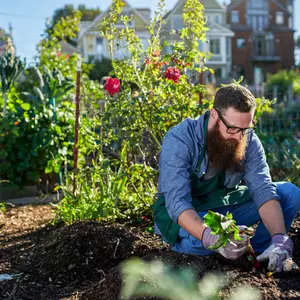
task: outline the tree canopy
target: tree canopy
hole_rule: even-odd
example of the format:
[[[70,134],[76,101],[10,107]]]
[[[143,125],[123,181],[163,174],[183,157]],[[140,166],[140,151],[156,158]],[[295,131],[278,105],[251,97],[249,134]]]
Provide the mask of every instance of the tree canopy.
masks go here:
[[[82,14],[81,22],[82,21],[92,21],[97,15],[101,13],[101,11],[99,7],[95,8],[88,8],[83,4],[78,5],[77,9],[71,4],[67,4],[62,8],[56,9],[53,15],[52,20],[52,26],[63,17],[65,17],[72,14],[76,10],[79,10]]]

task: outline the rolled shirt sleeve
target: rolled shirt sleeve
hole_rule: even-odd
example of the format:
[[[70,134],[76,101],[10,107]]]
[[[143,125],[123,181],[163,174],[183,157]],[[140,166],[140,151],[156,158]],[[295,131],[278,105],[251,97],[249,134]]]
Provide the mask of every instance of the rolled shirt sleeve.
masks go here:
[[[251,196],[258,210],[265,202],[272,200],[280,200],[280,196],[276,193],[276,185],[272,182],[269,170],[269,167],[266,161],[265,152],[261,143],[258,137],[254,133],[253,135],[247,149],[245,163],[245,172],[243,178],[249,190]]]

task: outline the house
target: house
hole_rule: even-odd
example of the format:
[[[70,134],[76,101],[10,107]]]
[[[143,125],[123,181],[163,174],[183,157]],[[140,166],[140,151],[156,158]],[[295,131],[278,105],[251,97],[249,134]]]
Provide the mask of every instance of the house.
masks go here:
[[[60,41],[59,44],[61,49],[61,53],[62,51],[63,53],[71,55],[77,53],[77,54],[81,54],[80,49],[76,47],[65,41]]]
[[[225,81],[232,68],[231,63],[232,59],[231,54],[231,40],[234,35],[226,23],[226,13],[225,9],[221,7],[217,0],[201,0],[204,7],[204,14],[207,18],[207,26],[209,29],[206,34],[206,38],[210,42],[206,43],[199,41],[199,50],[212,53],[213,55],[205,62],[205,66],[214,69],[214,75],[206,71],[204,82],[207,83],[212,81],[217,84]],[[170,35],[170,30],[174,30],[176,31],[182,29],[184,25],[183,23],[182,16],[185,3],[185,0],[179,0],[171,11],[170,11],[164,16],[166,23],[163,32],[163,37],[170,42],[179,39],[179,34],[174,35]],[[166,49],[167,53],[171,51],[171,47]]]
[[[99,14],[93,21],[89,22],[82,22],[80,25],[80,30],[78,38],[78,48],[80,48],[83,56],[86,62],[92,59],[102,60],[104,58],[110,58],[109,47],[108,43],[106,39],[100,36],[99,31],[97,27],[101,22],[102,19],[107,15],[109,11],[108,10]],[[134,8],[129,5],[126,1],[122,1],[126,4],[124,5],[122,13],[124,15],[133,16],[132,20],[129,23],[129,27],[135,29],[135,33],[141,40],[145,48],[148,46],[148,39],[151,37],[146,27],[150,24],[150,9],[146,8]],[[116,50],[114,54],[114,58],[119,59],[123,59],[127,54],[126,49],[124,49],[124,41],[119,41],[120,46],[116,45]],[[126,26],[120,22],[116,27],[123,28]]]
[[[235,34],[232,40],[232,58],[233,72],[237,77],[243,75],[247,84],[254,85],[258,88],[266,79],[268,73],[275,73],[279,70],[284,69],[290,69],[294,64],[294,47],[293,10],[293,0],[235,0],[230,3],[227,8],[227,20]]]
[[[11,53],[15,54],[15,47],[13,43],[12,36],[12,27],[13,26],[9,25],[9,34],[5,32],[5,30],[1,28],[0,29],[0,56],[2,56],[8,49]]]

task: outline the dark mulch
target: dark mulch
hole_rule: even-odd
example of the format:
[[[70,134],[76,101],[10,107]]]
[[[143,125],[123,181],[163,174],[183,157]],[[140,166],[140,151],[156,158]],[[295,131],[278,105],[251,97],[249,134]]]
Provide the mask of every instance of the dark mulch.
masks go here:
[[[171,252],[161,244],[160,239],[145,231],[147,223],[137,225],[123,224],[100,224],[96,222],[78,222],[70,226],[50,225],[54,214],[50,205],[43,206],[27,206],[12,208],[0,216],[0,273],[19,274],[13,279],[0,282],[0,299],[97,299],[118,300],[122,282],[120,276],[120,263],[133,256],[143,257],[145,261],[160,260],[172,266],[176,269],[186,266],[191,266],[196,269],[197,278],[201,279],[206,274],[212,272],[222,272],[226,277],[226,285],[221,294],[222,298],[229,295],[233,288],[242,285],[247,284],[258,288],[263,299],[300,299],[300,270],[278,278],[267,278],[265,269],[255,271],[244,258],[234,262],[224,259],[220,256],[208,257],[201,257],[179,254]],[[292,226],[291,233],[295,246],[295,261],[300,263],[300,215]]]

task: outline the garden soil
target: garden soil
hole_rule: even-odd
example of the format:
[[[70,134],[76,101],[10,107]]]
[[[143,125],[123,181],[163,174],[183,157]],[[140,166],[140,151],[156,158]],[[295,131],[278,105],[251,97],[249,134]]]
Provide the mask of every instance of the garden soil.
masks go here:
[[[0,281],[0,299],[87,299],[95,299],[118,300],[122,284],[120,269],[122,262],[131,257],[139,257],[147,261],[160,260],[172,266],[175,270],[182,267],[194,267],[199,280],[206,274],[212,272],[225,274],[225,286],[220,294],[220,299],[226,299],[236,286],[247,285],[258,288],[262,299],[300,299],[300,270],[287,274],[280,274],[274,277],[267,277],[265,267],[258,271],[253,270],[245,258],[233,262],[225,259],[218,255],[211,257],[200,257],[175,253],[170,251],[166,246],[161,243],[160,239],[147,231],[149,223],[108,224],[102,224],[92,221],[78,222],[69,226],[55,225],[50,224],[54,216],[53,206],[49,205],[29,205],[10,208],[4,213],[0,214],[0,275],[7,274],[13,275],[13,279]],[[293,224],[290,234],[293,239],[295,247],[295,260],[300,266],[300,214]],[[155,299],[145,297],[140,299]]]

